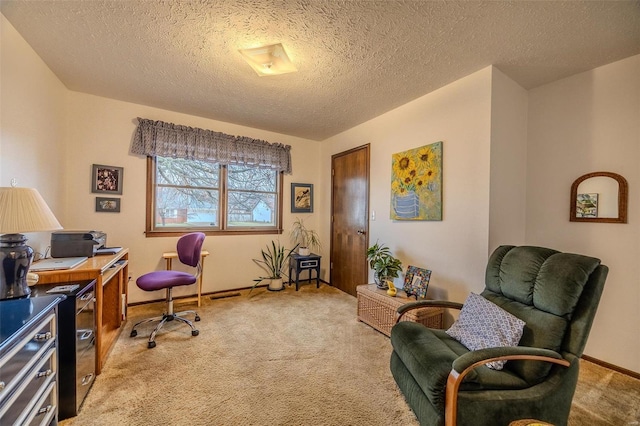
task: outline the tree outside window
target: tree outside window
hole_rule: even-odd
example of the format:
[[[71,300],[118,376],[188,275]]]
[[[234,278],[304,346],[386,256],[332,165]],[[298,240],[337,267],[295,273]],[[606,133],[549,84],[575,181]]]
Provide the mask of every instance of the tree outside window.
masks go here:
[[[147,235],[167,235],[173,233],[183,233],[197,230],[213,234],[229,232],[244,233],[281,233],[282,185],[281,174],[277,171],[242,165],[232,165],[226,166],[202,161],[157,156],[148,158],[148,193],[154,196],[148,198]]]

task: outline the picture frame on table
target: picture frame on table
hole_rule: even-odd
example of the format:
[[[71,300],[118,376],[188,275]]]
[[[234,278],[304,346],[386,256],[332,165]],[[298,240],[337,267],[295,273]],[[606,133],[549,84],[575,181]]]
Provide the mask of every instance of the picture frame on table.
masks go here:
[[[406,271],[403,285],[403,289],[408,296],[414,296],[417,300],[426,298],[426,295],[431,274],[432,271],[427,269],[414,266],[408,266]]]
[[[313,213],[313,184],[295,183],[291,183],[291,213]]]
[[[115,195],[122,195],[123,189],[123,176],[124,168],[122,167],[104,165],[96,164],[92,164],[92,171],[91,192],[94,193],[110,194]]]

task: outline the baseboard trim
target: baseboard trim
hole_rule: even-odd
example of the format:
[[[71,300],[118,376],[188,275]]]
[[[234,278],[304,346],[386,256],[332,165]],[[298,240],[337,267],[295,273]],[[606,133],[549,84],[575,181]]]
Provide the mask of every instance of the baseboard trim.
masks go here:
[[[581,358],[585,360],[620,373],[634,378],[640,380],[640,373],[635,372],[613,364],[591,357],[587,355],[583,354]]]
[[[228,290],[224,290],[212,292],[202,293],[201,297],[203,298],[211,296],[221,296],[227,293],[234,293],[239,291],[248,290],[253,287],[243,287],[235,289]],[[136,306],[148,304],[153,303],[164,302],[167,300],[164,298],[160,299],[148,300],[137,302],[129,303],[128,306]],[[180,299],[184,299],[196,297],[198,294],[194,294],[190,295],[185,295],[177,297],[174,297],[174,302],[181,303]],[[292,281],[293,282],[285,282],[282,284],[289,285],[293,285],[296,283]],[[320,282],[324,284],[330,285],[331,284],[321,279],[320,278]],[[258,285],[257,287],[265,287],[269,284]],[[303,280],[307,285],[306,280]]]

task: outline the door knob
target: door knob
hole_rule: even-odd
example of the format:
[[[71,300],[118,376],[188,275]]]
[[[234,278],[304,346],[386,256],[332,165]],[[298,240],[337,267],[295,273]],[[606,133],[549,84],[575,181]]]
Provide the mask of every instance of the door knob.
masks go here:
[[[358,230],[357,233],[359,235],[364,235],[366,233],[365,230]]]

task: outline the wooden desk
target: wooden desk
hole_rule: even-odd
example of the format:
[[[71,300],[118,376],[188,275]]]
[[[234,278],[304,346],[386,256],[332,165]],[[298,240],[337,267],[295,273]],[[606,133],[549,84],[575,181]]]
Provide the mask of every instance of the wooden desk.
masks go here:
[[[203,250],[201,252],[200,265],[201,263],[201,272],[197,282],[197,295],[192,297],[183,298],[177,299],[173,302],[178,303],[197,302],[197,306],[200,307],[201,305],[202,286],[202,282],[204,271],[204,262],[205,258],[209,255],[209,251]],[[166,270],[172,270],[172,260],[179,257],[178,256],[177,252],[173,251],[174,252],[164,252],[162,256],[166,261]]]
[[[96,299],[95,307],[96,311],[96,375],[100,373],[109,351],[116,340],[121,330],[121,326],[126,319],[126,312],[128,292],[128,249],[124,248],[115,255],[98,255],[91,258],[74,268],[65,270],[47,271],[38,271],[39,279],[37,284],[64,283],[79,280],[96,280],[96,287],[95,291]]]

